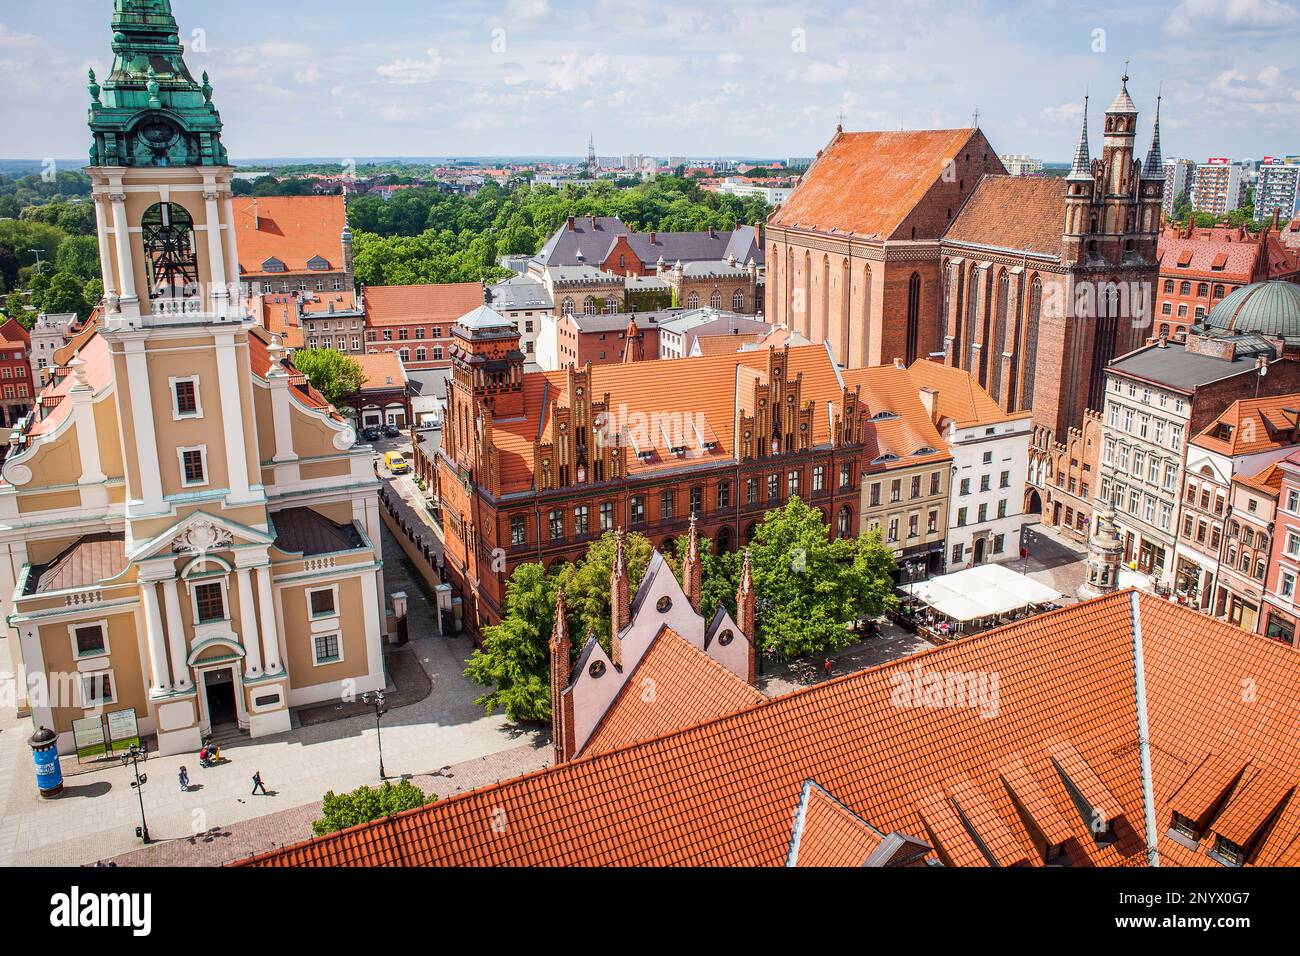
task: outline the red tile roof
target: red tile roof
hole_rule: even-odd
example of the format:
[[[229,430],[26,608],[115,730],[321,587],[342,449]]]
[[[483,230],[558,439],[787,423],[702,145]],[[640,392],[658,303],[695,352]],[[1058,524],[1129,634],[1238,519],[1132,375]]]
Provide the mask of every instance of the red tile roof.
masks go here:
[[[378,352],[352,356],[360,365],[366,377],[360,391],[375,391],[403,389],[408,381],[407,375],[399,356],[394,352]]]
[[[378,327],[427,323],[445,326],[483,305],[483,286],[476,282],[439,284],[388,286],[370,286],[363,291],[367,326]]]
[[[1300,653],[1152,595],[1120,592],[804,690],[750,709],[612,752],[587,757],[255,858],[254,865],[781,865],[789,855],[793,807],[806,780],[821,782],[844,806],[883,832],[901,832],[931,843],[942,862],[978,865],[1040,859],[1031,827],[1064,839],[1067,860],[1088,865],[1145,865],[1144,816],[1135,695],[1134,612],[1142,635],[1158,850],[1162,865],[1207,865],[1215,825],[1256,834],[1247,862],[1281,864],[1300,859],[1300,806],[1292,789],[1271,828],[1257,825],[1283,783],[1300,782]],[[1211,821],[1196,851],[1164,836],[1171,822],[1171,798],[1208,753],[1269,771],[1258,796],[1235,789],[1228,802],[1251,800],[1250,810]],[[1108,839],[1095,838],[1093,807],[1113,821]]]
[[[582,750],[582,756],[620,748],[764,703],[768,698],[671,629],[665,627],[645,652]]]
[[[945,234],[943,239],[1059,258],[1065,225],[1065,199],[1067,182],[1059,177],[983,176]]]
[[[846,807],[821,787],[810,781],[805,784],[796,816],[787,865],[806,867],[860,867],[868,856],[879,847],[885,835]]]
[[[1279,396],[1235,401],[1200,433],[1191,442],[1198,447],[1232,457],[1279,449],[1297,444],[1298,430],[1300,426],[1300,393],[1289,393]]]
[[[947,420],[961,427],[983,424],[988,425],[1009,421],[1030,419],[1034,414],[1030,411],[1011,413],[1005,411],[973,377],[964,370],[926,359],[913,362],[908,371],[917,388],[932,388],[937,392],[936,409],[940,421]]]
[[[289,273],[308,272],[307,262],[316,257],[325,259],[331,271],[337,272],[343,269],[341,237],[346,227],[346,208],[343,196],[285,196],[281,197],[236,197],[234,201],[237,241],[241,273],[246,277],[276,276],[281,271]],[[263,265],[271,258],[280,260],[286,268],[273,272],[264,271]]]
[[[774,225],[826,232],[833,231],[890,239],[942,175],[946,163],[956,157],[977,132],[971,129],[948,130],[878,131],[839,134],[820,155],[787,200],[769,220]]]

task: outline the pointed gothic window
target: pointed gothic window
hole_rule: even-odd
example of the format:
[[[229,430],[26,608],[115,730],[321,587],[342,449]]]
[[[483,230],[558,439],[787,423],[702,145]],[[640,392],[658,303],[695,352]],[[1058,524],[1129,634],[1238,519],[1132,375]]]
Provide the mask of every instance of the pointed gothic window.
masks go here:
[[[199,295],[198,269],[193,224],[190,214],[182,207],[173,203],[158,203],[146,210],[141,221],[143,241],[149,276],[149,294],[151,299],[168,299],[191,298]]]

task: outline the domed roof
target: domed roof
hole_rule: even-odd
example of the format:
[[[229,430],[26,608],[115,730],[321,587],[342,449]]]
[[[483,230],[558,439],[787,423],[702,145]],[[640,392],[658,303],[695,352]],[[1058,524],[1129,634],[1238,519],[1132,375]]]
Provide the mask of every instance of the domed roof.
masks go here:
[[[1282,338],[1289,344],[1300,344],[1300,285],[1281,281],[1265,281],[1236,289],[1211,310],[1205,320],[1206,327],[1211,333],[1228,334],[1257,334]]]

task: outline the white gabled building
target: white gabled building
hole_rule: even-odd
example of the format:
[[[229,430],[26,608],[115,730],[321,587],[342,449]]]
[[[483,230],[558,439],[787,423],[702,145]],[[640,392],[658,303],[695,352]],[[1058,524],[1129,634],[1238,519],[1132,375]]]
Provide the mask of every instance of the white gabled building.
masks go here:
[[[1018,559],[1024,511],[1033,417],[1032,410],[1008,413],[966,371],[922,359],[910,366],[910,375],[920,391],[921,399],[947,443],[953,459],[953,474],[950,488],[946,559],[949,573],[982,563],[1000,563]]]

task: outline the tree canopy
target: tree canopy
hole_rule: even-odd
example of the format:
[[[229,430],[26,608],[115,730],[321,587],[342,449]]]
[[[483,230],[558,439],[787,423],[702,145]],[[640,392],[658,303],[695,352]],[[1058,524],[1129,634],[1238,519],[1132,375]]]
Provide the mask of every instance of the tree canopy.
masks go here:
[[[383,818],[436,801],[436,796],[427,795],[407,779],[395,784],[385,780],[378,788],[364,785],[349,793],[336,794],[331,790],[324,795],[321,818],[314,821],[312,825],[314,835],[323,835],[363,823]]]
[[[789,658],[843,648],[857,640],[850,626],[864,618],[879,616],[897,605],[893,595],[895,559],[878,530],[856,538],[833,538],[821,511],[794,497],[782,507],[768,512],[749,547],[757,605],[758,646],[778,649]],[[488,713],[502,709],[511,720],[550,720],[549,648],[557,590],[563,586],[575,654],[593,633],[608,653],[611,615],[609,585],[615,547],[615,536],[609,532],[591,545],[578,563],[564,563],[549,574],[536,562],[517,566],[507,583],[506,610],[502,623],[485,628],[483,644],[468,660],[465,676],[490,690],[476,700]],[[702,540],[702,611],[707,619],[722,605],[735,616],[735,598],[744,558],[739,551],[718,555]],[[652,553],[651,541],[636,533],[625,535],[625,557],[633,590],[643,577]],[[683,535],[663,556],[679,579],[686,539]]]
[[[324,397],[335,406],[343,405],[357,393],[365,382],[365,376],[359,361],[334,349],[301,349],[294,352],[293,364]]]

